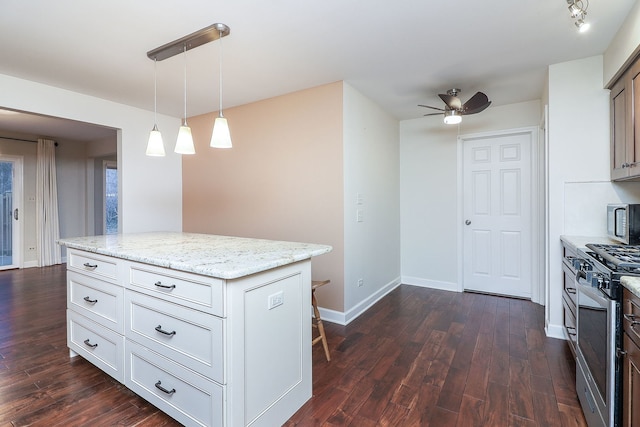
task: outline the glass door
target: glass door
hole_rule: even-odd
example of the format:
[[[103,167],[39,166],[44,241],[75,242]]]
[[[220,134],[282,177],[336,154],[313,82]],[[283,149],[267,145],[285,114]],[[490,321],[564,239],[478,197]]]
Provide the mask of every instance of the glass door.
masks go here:
[[[21,255],[20,250],[21,246],[20,235],[21,206],[22,174],[22,160],[19,158],[14,158],[6,156],[0,156],[0,270],[20,267]]]

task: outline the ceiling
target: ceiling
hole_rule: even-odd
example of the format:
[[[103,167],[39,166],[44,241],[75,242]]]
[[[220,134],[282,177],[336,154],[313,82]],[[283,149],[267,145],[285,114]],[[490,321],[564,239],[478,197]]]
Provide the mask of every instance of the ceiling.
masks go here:
[[[636,0],[592,0],[586,19],[593,25],[588,33],[579,34],[569,16],[566,0],[523,1],[505,0],[399,0],[395,2],[355,0],[302,1],[298,0],[212,0],[96,1],[4,0],[0,17],[0,74],[5,74],[153,111],[153,87],[154,65],[145,52],[217,22],[228,24],[232,33],[223,39],[224,109],[336,81],[346,81],[398,120],[417,118],[428,112],[416,104],[443,105],[437,95],[453,87],[460,88],[463,102],[479,90],[486,93],[496,106],[540,98],[548,65],[603,53]],[[192,116],[218,110],[218,51],[220,44],[218,40],[187,52],[187,116]],[[184,114],[183,88],[184,54],[157,63],[158,111],[179,118]],[[10,129],[17,117],[0,114],[0,129]],[[67,138],[75,139],[73,131],[68,129]],[[47,136],[59,136],[45,131]]]

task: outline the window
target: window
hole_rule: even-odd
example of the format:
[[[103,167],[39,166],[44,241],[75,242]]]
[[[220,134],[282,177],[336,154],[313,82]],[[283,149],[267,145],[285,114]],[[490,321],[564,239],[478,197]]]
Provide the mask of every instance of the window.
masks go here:
[[[118,182],[117,163],[113,161],[105,161],[103,171],[104,169],[104,234],[116,234],[118,231]]]

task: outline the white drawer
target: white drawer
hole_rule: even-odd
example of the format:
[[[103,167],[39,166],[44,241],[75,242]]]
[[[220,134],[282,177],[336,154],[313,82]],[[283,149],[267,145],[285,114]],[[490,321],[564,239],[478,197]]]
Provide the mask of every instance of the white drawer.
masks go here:
[[[123,336],[76,313],[72,310],[67,310],[67,343],[68,347],[83,357],[120,382],[124,383],[124,338]]]
[[[125,336],[199,373],[220,383],[224,383],[224,361],[223,328],[224,320],[215,316],[181,306],[143,294],[127,290],[125,296],[127,310]]]
[[[223,409],[223,387],[185,368],[134,342],[126,340],[126,374],[125,385],[130,389],[180,422],[186,425],[213,426],[222,426],[224,422]]]
[[[117,260],[114,258],[104,256],[97,254],[69,249],[67,258],[67,265],[68,269],[80,272],[95,277],[115,282],[117,278]]]
[[[165,299],[219,316],[224,316],[223,281],[219,279],[142,264],[132,263],[129,269],[129,284],[132,289]]]
[[[83,275],[72,271],[67,271],[67,308],[71,309],[81,314],[102,325],[112,329],[122,335],[124,332],[124,317],[123,313],[124,305],[124,288],[107,282]]]

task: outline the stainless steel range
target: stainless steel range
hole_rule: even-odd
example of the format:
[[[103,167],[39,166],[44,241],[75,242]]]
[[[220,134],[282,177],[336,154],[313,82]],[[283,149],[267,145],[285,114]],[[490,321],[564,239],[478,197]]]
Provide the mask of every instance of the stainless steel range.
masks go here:
[[[620,282],[620,276],[640,276],[640,246],[596,244],[587,244],[587,250],[578,250],[579,258],[575,259],[577,299],[578,303],[577,324],[577,355],[576,388],[585,416],[590,427],[602,426],[615,427],[620,424],[620,370],[621,332],[620,305],[622,293]]]

